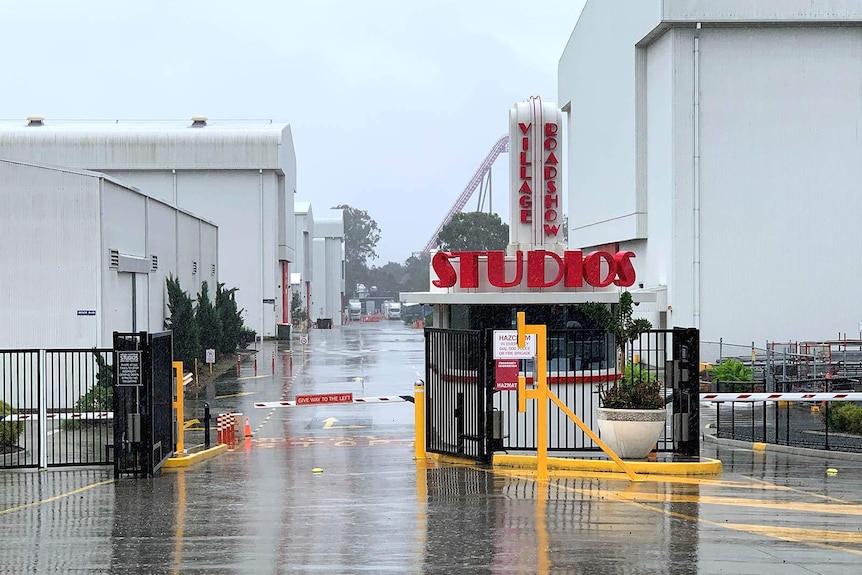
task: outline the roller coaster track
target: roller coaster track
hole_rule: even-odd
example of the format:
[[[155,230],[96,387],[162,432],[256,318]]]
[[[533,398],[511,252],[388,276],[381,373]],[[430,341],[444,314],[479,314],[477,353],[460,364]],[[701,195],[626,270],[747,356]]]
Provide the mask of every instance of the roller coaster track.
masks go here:
[[[438,245],[438,236],[441,230],[450,222],[454,215],[460,212],[470,199],[492,167],[494,162],[501,153],[507,153],[509,150],[509,136],[505,135],[499,138],[466,186],[459,197],[454,204],[431,237],[421,253],[423,257]]]

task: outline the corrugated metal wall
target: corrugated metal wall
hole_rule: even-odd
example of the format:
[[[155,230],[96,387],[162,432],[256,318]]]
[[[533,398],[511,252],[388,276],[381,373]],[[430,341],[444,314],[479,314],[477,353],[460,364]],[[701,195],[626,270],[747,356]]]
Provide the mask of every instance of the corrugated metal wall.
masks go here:
[[[84,341],[89,345],[97,345],[98,318],[90,315],[78,315],[76,310],[98,310],[102,256],[100,252],[99,179],[86,175],[0,161],[0,204],[4,207],[0,229],[0,323],[0,348],[17,347],[48,347],[75,346]]]
[[[0,265],[5,266],[0,278],[0,348],[45,347],[89,347],[106,345],[113,331],[143,330],[161,331],[166,313],[164,280],[170,272],[177,276],[186,262],[184,289],[196,294],[202,276],[216,280],[212,273],[217,257],[217,227],[190,215],[177,212],[172,208],[121,185],[93,174],[0,161],[0,202],[4,207],[0,229]],[[140,263],[135,275],[112,266],[112,249],[119,261],[128,256]],[[197,260],[199,271],[197,280],[192,274],[191,262]],[[152,255],[158,256],[158,266],[152,266]]]

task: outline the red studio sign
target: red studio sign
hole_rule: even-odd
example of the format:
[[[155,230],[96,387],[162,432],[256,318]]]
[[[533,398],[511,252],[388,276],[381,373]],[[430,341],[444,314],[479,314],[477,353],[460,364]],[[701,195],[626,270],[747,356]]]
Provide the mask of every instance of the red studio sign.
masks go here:
[[[526,252],[526,279],[528,288],[549,288],[562,283],[564,287],[577,288],[587,285],[598,288],[613,285],[624,287],[632,286],[636,280],[636,273],[631,260],[636,256],[632,251],[621,251],[614,254],[604,251],[594,251],[584,255],[581,250],[565,251],[562,256],[550,251],[538,250]],[[514,264],[514,277],[506,278],[506,253],[502,251],[463,251],[459,252],[437,252],[432,259],[432,267],[438,278],[431,283],[438,288],[478,288],[480,277],[480,258],[487,258],[487,281],[493,286],[500,288],[512,288],[521,286],[524,278],[524,252],[520,251],[508,262]]]

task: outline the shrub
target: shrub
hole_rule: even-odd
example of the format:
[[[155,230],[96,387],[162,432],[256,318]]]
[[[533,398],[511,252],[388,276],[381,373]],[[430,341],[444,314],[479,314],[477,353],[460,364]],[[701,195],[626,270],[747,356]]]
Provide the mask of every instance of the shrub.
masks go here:
[[[210,299],[207,282],[203,281],[201,286],[201,290],[198,295],[197,300],[197,306],[195,310],[195,322],[197,323],[199,334],[199,342],[202,350],[210,349],[219,350],[222,344],[222,322],[219,314],[213,305]]]
[[[830,430],[853,434],[862,435],[862,407],[853,403],[843,402],[834,402],[820,411],[821,419],[826,422]]]
[[[195,358],[199,358],[202,354],[201,350],[199,330],[196,320],[192,301],[188,294],[182,290],[179,280],[171,275],[167,278],[168,306],[171,315],[166,319],[164,327],[173,331],[173,339],[174,357],[177,361],[181,361],[186,365],[193,365]]]
[[[740,361],[733,359],[727,359],[714,366],[712,370],[712,375],[716,381],[724,381],[743,382],[752,380],[752,369],[746,366]]]
[[[239,346],[244,349],[250,344],[254,342],[256,338],[256,331],[250,328],[243,326],[239,332],[240,336],[239,342]]]
[[[4,453],[10,450],[16,446],[18,438],[24,430],[24,422],[16,421],[2,421],[0,424],[0,453]],[[7,415],[16,413],[16,410],[6,403],[0,400],[0,415]]]
[[[303,304],[300,296],[298,292],[293,292],[291,299],[291,313],[290,311],[293,326],[297,328],[305,322],[307,318],[306,310],[303,308]]]
[[[107,412],[113,410],[113,368],[102,356],[99,352],[94,351],[93,354],[98,368],[95,385],[76,401],[73,407],[74,412]],[[63,420],[63,427],[68,430],[77,429],[84,423],[80,420]],[[104,420],[93,420],[89,423],[104,423]]]
[[[215,303],[215,309],[221,323],[221,339],[218,350],[223,354],[230,354],[234,353],[241,342],[241,332],[243,327],[242,310],[238,310],[235,298],[235,294],[238,288],[224,289],[224,283],[218,283],[216,292]]]
[[[622,379],[618,381],[601,385],[599,393],[602,406],[606,408],[617,409],[661,409],[665,407],[665,400],[662,389],[663,385],[657,378],[655,373],[649,371],[646,365],[629,362],[625,366]]]

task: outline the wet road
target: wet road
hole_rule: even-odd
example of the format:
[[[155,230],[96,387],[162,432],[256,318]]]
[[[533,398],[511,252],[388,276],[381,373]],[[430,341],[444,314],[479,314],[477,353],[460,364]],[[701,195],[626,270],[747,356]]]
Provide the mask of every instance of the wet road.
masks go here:
[[[409,395],[423,363],[422,334],[392,321],[313,332],[305,350],[295,339],[293,360],[272,341],[263,345],[255,378],[251,361],[243,365],[240,378],[225,378],[188,401],[189,417],[198,417],[201,403],[207,399],[216,413],[233,408],[249,417],[255,436],[232,451],[188,469],[165,473],[151,480],[113,480],[111,469],[0,472],[0,573],[258,574],[263,573],[584,573],[595,574],[710,573],[749,574],[862,573],[862,464],[705,445],[703,454],[723,459],[725,472],[718,478],[650,478],[634,485],[621,476],[554,472],[548,483],[537,483],[527,471],[494,471],[413,460],[413,405],[408,403],[253,409],[251,404],[308,393],[352,392],[357,396]],[[838,468],[838,475],[826,476],[826,467]],[[275,350],[275,376],[270,369]]]

